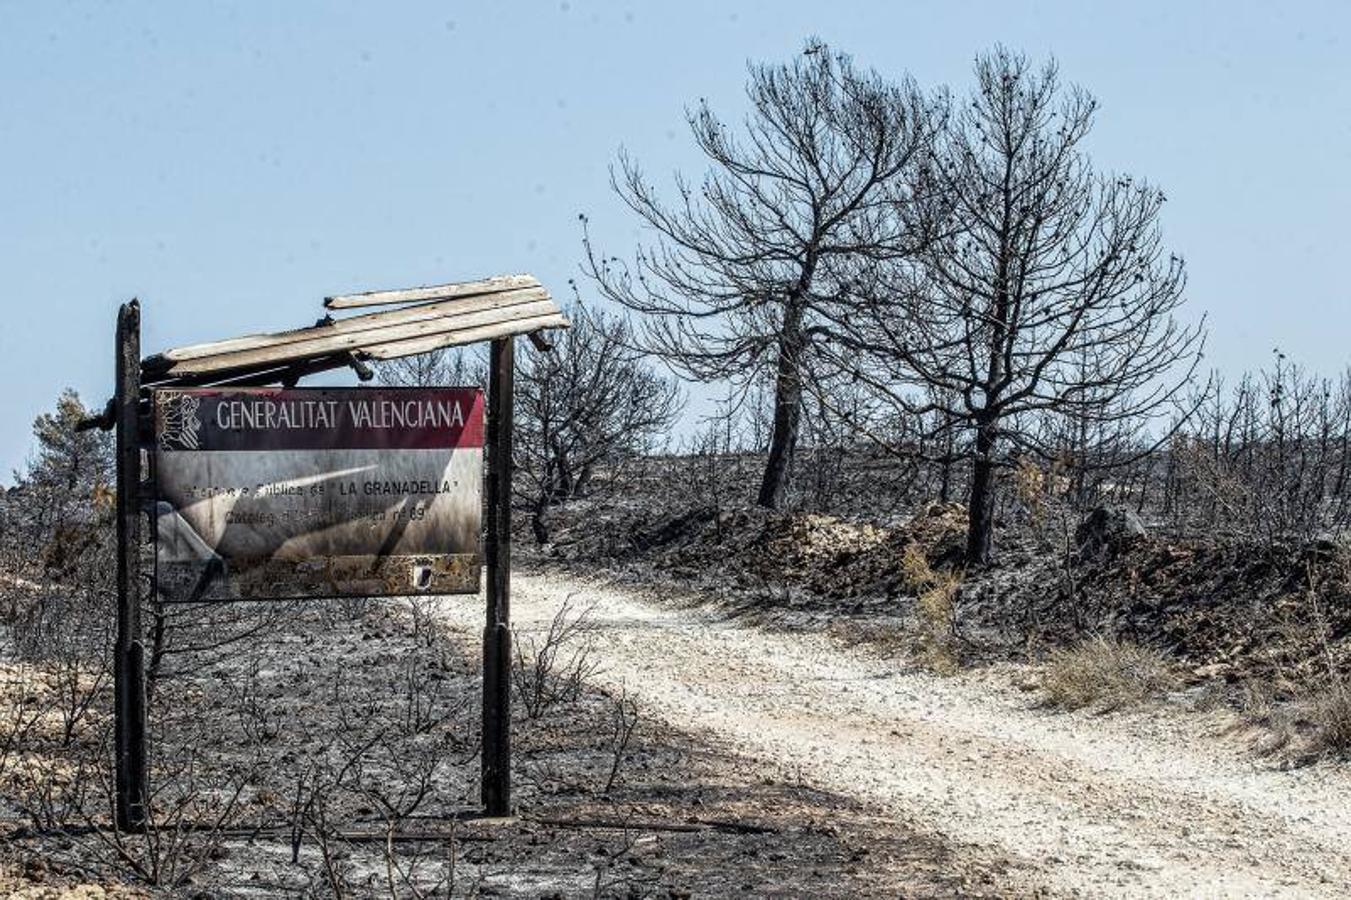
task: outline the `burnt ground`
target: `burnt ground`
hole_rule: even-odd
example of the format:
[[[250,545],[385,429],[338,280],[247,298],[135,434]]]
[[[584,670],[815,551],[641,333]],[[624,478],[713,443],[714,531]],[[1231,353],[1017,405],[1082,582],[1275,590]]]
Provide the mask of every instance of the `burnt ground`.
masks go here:
[[[532,718],[518,701],[514,713],[517,820],[493,823],[473,818],[478,788],[478,660],[462,650],[476,641],[450,639],[438,619],[435,603],[478,603],[473,598],[445,600],[311,603],[275,611],[262,632],[206,650],[229,623],[185,618],[151,706],[157,824],[150,835],[115,838],[107,832],[107,747],[111,699],[104,690],[65,748],[53,722],[40,722],[24,752],[7,760],[4,778],[0,886],[10,897],[180,896],[184,897],[389,896],[655,897],[999,895],[1003,862],[917,834],[838,795],[756,773],[740,759],[622,705],[622,697],[558,676],[549,682],[554,697]],[[34,672],[15,665],[5,667],[6,701],[14,702],[21,682],[45,691]],[[621,734],[636,712],[636,724],[626,744]]]
[[[1076,517],[1061,509],[1031,511],[1006,503],[997,537],[999,555],[993,566],[962,572],[965,512],[959,504],[901,500],[889,493],[885,473],[862,467],[841,481],[828,503],[799,494],[794,509],[766,512],[737,497],[753,482],[755,459],[732,462],[740,489],[715,502],[699,486],[708,477],[697,459],[673,460],[626,479],[613,490],[556,507],[550,512],[551,542],[541,547],[521,533],[518,555],[535,568],[661,585],[677,593],[717,597],[727,616],[776,627],[829,627],[851,641],[905,642],[916,626],[919,585],[905,558],[917,552],[932,570],[959,577],[952,622],[965,663],[1035,659],[1045,649],[1096,635],[1118,636],[1157,647],[1172,656],[1189,678],[1297,682],[1326,675],[1330,661],[1343,675],[1351,673],[1351,558],[1345,548],[1326,541],[1300,544],[1172,534],[1155,526],[1142,538],[1081,555],[1073,544]]]
[[[534,716],[519,696],[515,711],[517,821],[477,821],[479,682],[475,635],[448,636],[431,601],[348,602],[176,609],[172,645],[152,706],[157,826],[149,836],[115,839],[108,831],[109,686],[75,674],[96,699],[63,742],[58,672],[0,659],[1,712],[9,731],[26,722],[23,740],[0,747],[0,891],[16,896],[447,896],[942,896],[1007,894],[1017,872],[1000,851],[948,842],[879,814],[876,807],[764,768],[704,734],[673,727],[638,706],[631,740],[621,738],[636,709],[596,685],[605,679],[567,678],[568,650],[550,680],[554,697]],[[927,570],[958,577],[951,623],[963,666],[1037,658],[1043,649],[1104,632],[1165,649],[1192,681],[1297,683],[1329,662],[1347,670],[1351,622],[1345,554],[1332,544],[1274,545],[1153,534],[1085,557],[1065,550],[1074,525],[1064,514],[1005,514],[997,566],[961,572],[962,510],[952,505],[892,502],[871,472],[828,503],[771,513],[726,499],[740,494],[688,467],[663,464],[622,489],[552,510],[553,542],[534,548],[522,516],[517,555],[522,566],[639,583],[665,604],[695,597],[733,619],[778,630],[825,630],[845,642],[908,655],[926,614],[918,600]]]

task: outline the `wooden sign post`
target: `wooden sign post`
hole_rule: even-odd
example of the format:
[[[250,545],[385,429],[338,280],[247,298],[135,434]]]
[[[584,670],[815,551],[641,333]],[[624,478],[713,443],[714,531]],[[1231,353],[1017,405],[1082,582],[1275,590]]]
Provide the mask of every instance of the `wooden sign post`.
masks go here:
[[[116,328],[114,417],[116,462],[117,574],[117,626],[114,650],[115,759],[115,817],[118,830],[133,831],[142,829],[147,819],[147,755],[144,651],[140,621],[142,582],[141,561],[142,540],[141,463],[140,308],[135,300],[120,307]]]
[[[510,815],[510,720],[511,636],[509,623],[511,523],[514,346],[512,338],[501,338],[491,342],[489,370],[487,441],[488,461],[485,526],[485,560],[487,567],[487,608],[483,644],[484,666],[482,720],[481,799],[488,816]]]

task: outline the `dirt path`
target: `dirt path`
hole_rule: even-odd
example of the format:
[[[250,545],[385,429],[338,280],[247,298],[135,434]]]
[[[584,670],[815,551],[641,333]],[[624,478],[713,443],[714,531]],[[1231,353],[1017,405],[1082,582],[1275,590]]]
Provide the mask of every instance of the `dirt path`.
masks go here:
[[[1032,697],[1013,688],[1009,671],[942,679],[838,647],[823,635],[770,633],[729,623],[699,610],[661,606],[619,589],[547,576],[517,576],[513,583],[513,618],[523,631],[544,627],[567,596],[592,604],[604,681],[639,695],[645,712],[730,746],[781,777],[797,777],[816,786],[862,800],[918,829],[1006,854],[1054,890],[1096,896],[1351,896],[1351,775],[1329,764],[1284,773],[1251,756],[1237,739],[1220,735],[1220,722],[1166,711],[1110,716],[1053,713],[1035,708]],[[478,606],[456,606],[455,619],[473,636],[481,621]]]

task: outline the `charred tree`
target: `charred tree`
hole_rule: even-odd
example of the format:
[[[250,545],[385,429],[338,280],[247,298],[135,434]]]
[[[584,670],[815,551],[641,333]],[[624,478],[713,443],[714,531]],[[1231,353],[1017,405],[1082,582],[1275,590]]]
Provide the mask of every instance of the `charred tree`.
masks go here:
[[[890,404],[961,426],[970,434],[967,557],[975,565],[990,561],[994,551],[994,514],[998,472],[1008,449],[1055,455],[1041,440],[1045,416],[1068,416],[1094,426],[1128,421],[1137,429],[1168,410],[1199,365],[1204,323],[1183,325],[1174,317],[1183,301],[1184,261],[1164,248],[1157,221],[1166,197],[1161,190],[1131,176],[1096,173],[1081,146],[1093,123],[1097,102],[1080,88],[1062,86],[1054,63],[1035,70],[1027,59],[999,48],[976,59],[977,89],[943,130],[925,172],[933,186],[907,208],[922,217],[911,227],[930,235],[912,265],[874,268],[869,284],[901,302],[876,306],[869,347],[877,364],[873,369],[843,357],[836,362],[873,386]]]
[[[682,400],[674,380],[657,375],[631,347],[632,337],[627,321],[576,305],[569,311],[572,325],[549,351],[527,348],[518,361],[515,456],[518,474],[517,497],[530,511],[532,529],[538,544],[549,541],[548,511],[553,505],[587,493],[596,482],[596,473],[602,466],[613,469],[629,456],[643,452],[654,438],[667,430],[679,412]]]
[[[765,507],[781,506],[801,426],[804,390],[816,380],[820,351],[852,327],[860,304],[868,301],[851,284],[852,258],[888,259],[914,251],[898,208],[909,201],[911,167],[921,158],[944,111],[943,100],[925,96],[909,79],[895,86],[873,72],[856,69],[849,57],[816,44],[790,64],[752,67],[747,92],[752,110],[738,136],[703,101],[686,116],[696,143],[710,165],[698,185],[677,176],[675,202],[663,202],[632,159],[622,154],[613,181],[617,193],[656,237],[650,245],[639,248],[632,264],[599,254],[586,238],[586,269],[605,297],[643,315],[638,345],[661,356],[679,375],[700,381],[725,381],[743,393],[760,378],[773,381],[773,415],[767,458],[756,500]]]

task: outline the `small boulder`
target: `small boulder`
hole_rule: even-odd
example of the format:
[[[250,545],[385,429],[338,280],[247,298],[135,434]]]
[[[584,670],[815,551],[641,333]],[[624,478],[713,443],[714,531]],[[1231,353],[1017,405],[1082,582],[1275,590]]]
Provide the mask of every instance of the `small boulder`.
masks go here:
[[[1119,507],[1096,507],[1076,527],[1074,538],[1081,554],[1096,554],[1106,550],[1114,551],[1146,537],[1148,532],[1139,517],[1131,510]]]

